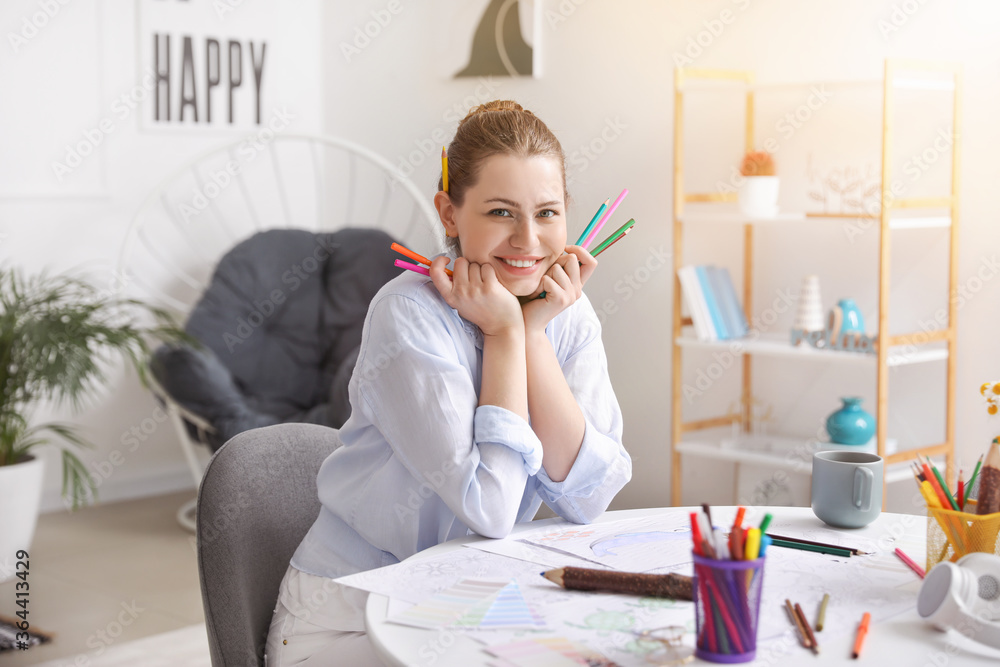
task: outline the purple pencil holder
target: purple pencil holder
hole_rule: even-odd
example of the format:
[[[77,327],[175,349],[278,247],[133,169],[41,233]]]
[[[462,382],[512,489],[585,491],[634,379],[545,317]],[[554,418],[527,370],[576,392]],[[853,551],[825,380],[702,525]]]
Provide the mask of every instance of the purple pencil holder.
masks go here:
[[[693,593],[696,621],[696,657],[718,663],[739,663],[752,661],[755,657],[760,604],[762,592],[765,557],[750,561],[717,560],[693,554],[694,566]]]

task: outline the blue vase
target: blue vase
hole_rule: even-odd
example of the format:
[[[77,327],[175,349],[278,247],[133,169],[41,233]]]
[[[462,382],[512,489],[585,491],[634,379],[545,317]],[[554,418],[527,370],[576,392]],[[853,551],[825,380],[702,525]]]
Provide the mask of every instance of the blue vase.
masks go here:
[[[863,318],[861,312],[858,308],[853,299],[845,298],[838,301],[837,306],[841,314],[841,324],[840,333],[856,332],[861,333],[865,331]]]
[[[875,434],[876,422],[872,415],[861,408],[862,398],[858,397],[842,397],[843,406],[829,415],[826,421],[826,428],[832,442],[847,445],[866,445]]]

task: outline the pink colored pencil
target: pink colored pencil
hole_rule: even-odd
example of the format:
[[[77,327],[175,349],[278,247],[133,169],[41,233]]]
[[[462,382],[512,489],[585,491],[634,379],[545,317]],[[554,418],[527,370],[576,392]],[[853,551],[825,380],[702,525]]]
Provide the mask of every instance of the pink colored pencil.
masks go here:
[[[601,229],[628,193],[628,189],[624,189],[621,193],[607,210],[604,215],[584,241],[581,246],[585,249],[587,249]]]
[[[926,575],[925,571],[900,548],[896,548],[895,551],[896,556],[901,560],[922,579],[924,579]]]
[[[429,270],[425,267],[398,259],[394,260],[395,266],[422,274],[428,276],[430,276]]]

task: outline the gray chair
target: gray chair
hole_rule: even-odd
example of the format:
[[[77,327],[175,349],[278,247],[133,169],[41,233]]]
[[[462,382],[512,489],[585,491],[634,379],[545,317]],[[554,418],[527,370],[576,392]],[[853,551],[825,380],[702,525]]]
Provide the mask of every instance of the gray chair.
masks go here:
[[[200,581],[212,666],[263,666],[264,648],[281,581],[293,553],[319,513],[316,479],[321,463],[338,447],[337,430],[318,425],[294,423],[270,426],[247,431],[232,438],[211,459],[200,486],[197,507],[197,547]]]

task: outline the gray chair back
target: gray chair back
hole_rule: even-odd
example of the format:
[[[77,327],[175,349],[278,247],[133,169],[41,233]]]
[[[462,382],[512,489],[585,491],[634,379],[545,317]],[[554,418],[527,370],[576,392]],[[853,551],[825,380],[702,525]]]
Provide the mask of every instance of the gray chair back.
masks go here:
[[[316,478],[321,464],[339,444],[336,429],[310,424],[282,424],[247,431],[234,437],[217,452],[208,465],[198,493],[197,542],[199,573],[212,665],[216,667],[262,667],[266,638],[281,581],[295,550],[319,513]]]

